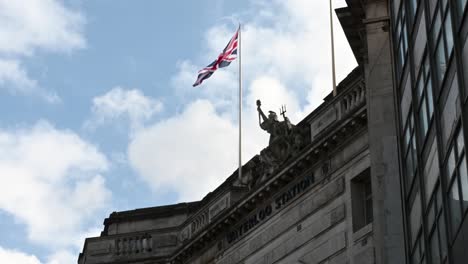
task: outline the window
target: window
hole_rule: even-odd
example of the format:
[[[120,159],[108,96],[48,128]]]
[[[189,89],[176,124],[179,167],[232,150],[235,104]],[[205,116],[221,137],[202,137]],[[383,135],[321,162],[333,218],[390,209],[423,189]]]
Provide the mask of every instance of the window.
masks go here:
[[[355,232],[369,224],[372,223],[373,219],[372,191],[370,175],[370,169],[364,170],[364,172],[352,179],[351,184],[352,206],[353,214],[352,212],[353,220],[353,231]]]
[[[424,241],[422,237],[422,232],[420,232],[415,245],[411,253],[411,263],[415,264],[424,263],[424,257],[425,252],[424,247]]]
[[[425,249],[423,233],[422,225],[423,221],[423,212],[422,207],[421,194],[418,181],[415,181],[414,185],[412,188],[409,196],[406,200],[407,215],[408,237],[408,252],[410,252],[411,258],[411,263],[425,263]]]
[[[409,193],[416,171],[417,167],[417,154],[415,141],[414,128],[414,119],[412,114],[412,110],[410,109],[408,114],[407,123],[405,127],[404,134],[404,145],[403,149],[404,149],[405,177],[406,189]]]
[[[414,73],[418,74],[420,70],[420,69],[424,62],[423,57],[424,55],[428,57],[431,57],[427,55],[425,55],[426,51],[427,42],[428,42],[427,38],[426,25],[425,13],[422,9],[420,19],[417,19],[419,20],[414,22],[417,24],[417,29],[413,47],[413,56],[414,60],[413,63]]]
[[[421,199],[419,189],[414,191],[414,193],[411,198],[410,196],[409,206],[410,204],[409,211],[409,223],[411,239],[411,245],[412,245],[416,242],[417,237],[420,232],[422,220]]]
[[[418,6],[418,1],[420,0],[410,0],[409,2],[412,18],[413,16],[413,20],[414,22],[414,18],[416,14]]]
[[[401,108],[400,114],[401,116],[402,124],[405,124],[407,121],[409,110],[411,106],[412,102],[412,92],[411,83],[410,79],[407,74],[404,80],[402,87],[404,89],[401,98],[400,106]]]
[[[432,195],[427,214],[426,219],[429,235],[429,240],[431,251],[430,257],[433,264],[437,264],[444,263],[447,258],[447,254],[446,227],[442,207],[442,202],[441,191],[438,185]]]
[[[424,191],[425,197],[430,197],[434,189],[439,178],[440,169],[439,166],[438,149],[436,140],[433,137],[432,140],[425,143],[430,146],[430,150],[428,155],[424,162]],[[430,199],[426,199],[426,203],[428,203]]]
[[[436,61],[436,67],[439,84],[443,81],[447,67],[448,62],[453,49],[453,35],[451,17],[450,11],[448,7],[448,1],[444,0],[444,1],[438,0],[436,4],[435,13],[432,19],[432,29],[431,31],[435,49],[434,54]]]
[[[462,132],[460,128],[454,135],[446,164],[446,176],[448,189],[447,192],[450,214],[452,239],[455,238],[464,213],[468,208],[468,185],[466,161],[464,145],[464,140]]]
[[[467,0],[458,0],[457,2],[456,0],[458,7],[457,5],[459,13],[459,17],[462,18],[464,13],[465,7],[466,9]]]
[[[430,77],[430,66],[428,57],[425,55],[423,64],[420,69],[418,80],[416,85],[417,89],[418,109],[418,119],[420,131],[420,138],[423,143],[427,134],[430,122],[432,118],[434,110],[434,107],[432,91],[432,83]]]
[[[442,143],[444,147],[443,151],[444,153],[448,150],[450,146],[449,141],[450,137],[453,132],[458,120],[459,120],[460,114],[459,90],[457,78],[455,73],[451,86],[449,88],[448,94],[446,99],[441,110],[441,119],[440,119],[442,139]]]
[[[401,0],[396,0],[392,1],[393,3],[392,7],[394,16],[396,16],[396,15],[398,12],[401,2]]]
[[[398,53],[397,59],[397,63],[398,69],[397,67],[398,76],[400,76],[404,65],[406,61],[406,57],[408,48],[408,34],[406,24],[406,17],[404,5],[402,5],[400,11],[399,18],[398,16],[395,34],[395,38],[397,41],[397,55]]]

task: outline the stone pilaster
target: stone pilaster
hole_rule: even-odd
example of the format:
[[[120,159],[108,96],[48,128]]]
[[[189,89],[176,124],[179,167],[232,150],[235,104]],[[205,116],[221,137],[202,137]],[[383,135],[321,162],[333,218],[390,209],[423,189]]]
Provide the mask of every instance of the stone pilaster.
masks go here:
[[[405,262],[404,237],[401,202],[397,134],[395,100],[396,95],[393,88],[393,73],[388,4],[386,0],[368,0],[365,4],[365,16],[364,22],[367,38],[367,59],[365,63],[365,77],[367,88],[369,143],[371,162],[372,188],[374,208],[374,224],[376,263],[381,264],[401,264]]]

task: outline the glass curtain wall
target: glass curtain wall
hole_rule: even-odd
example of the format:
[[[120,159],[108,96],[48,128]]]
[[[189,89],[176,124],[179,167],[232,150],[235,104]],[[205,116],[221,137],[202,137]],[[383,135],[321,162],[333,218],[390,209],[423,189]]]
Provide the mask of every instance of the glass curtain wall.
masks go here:
[[[468,45],[466,41],[468,33],[468,23],[466,17],[467,0],[402,0],[389,2],[391,13],[391,27],[394,64],[395,87],[397,96],[399,129],[401,169],[406,233],[407,263],[466,263],[468,254],[457,250],[458,244],[466,246],[468,242],[468,179],[465,143],[468,125],[468,107],[466,103],[468,71]],[[467,258],[461,259],[462,254]]]

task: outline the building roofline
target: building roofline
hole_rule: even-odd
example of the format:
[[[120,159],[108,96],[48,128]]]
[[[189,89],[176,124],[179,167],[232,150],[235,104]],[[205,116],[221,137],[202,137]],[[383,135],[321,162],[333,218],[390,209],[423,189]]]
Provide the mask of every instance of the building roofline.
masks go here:
[[[217,196],[222,195],[228,190],[237,190],[242,191],[246,190],[246,187],[241,187],[234,184],[238,177],[238,169],[235,169],[229,177],[214,190],[205,195],[201,200],[197,201],[180,203],[176,204],[142,208],[117,212],[112,212],[104,221],[104,230],[102,235],[107,235],[107,231],[110,224],[133,220],[142,220],[152,218],[157,218],[180,214],[187,214],[189,217],[214,200]],[[331,104],[354,82],[359,81],[363,73],[361,66],[358,66],[350,72],[337,86],[338,95],[334,98],[331,92],[324,98],[324,102],[297,124],[299,126],[305,126]],[[243,168],[259,156],[255,155],[248,161],[243,164]]]

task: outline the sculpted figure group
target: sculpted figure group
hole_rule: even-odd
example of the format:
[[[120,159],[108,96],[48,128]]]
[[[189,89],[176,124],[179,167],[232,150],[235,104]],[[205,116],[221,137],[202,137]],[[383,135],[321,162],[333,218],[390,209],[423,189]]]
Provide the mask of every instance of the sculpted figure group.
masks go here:
[[[292,124],[286,114],[286,107],[282,106],[280,110],[280,114],[283,118],[283,122],[278,120],[278,115],[273,111],[269,111],[267,117],[261,108],[261,101],[257,99],[257,109],[259,117],[259,124],[261,128],[270,134],[269,144],[268,147],[264,149],[252,160],[251,164],[247,164],[247,167],[243,176],[241,182],[250,186],[251,187],[256,184],[265,180],[273,174],[289,157],[293,156],[301,149],[302,149],[306,141],[306,136],[303,130],[300,129]]]

